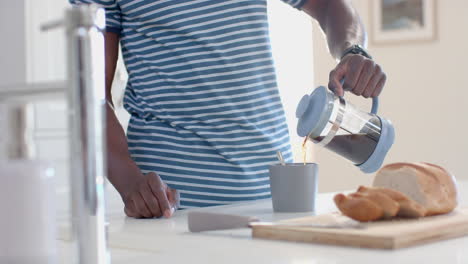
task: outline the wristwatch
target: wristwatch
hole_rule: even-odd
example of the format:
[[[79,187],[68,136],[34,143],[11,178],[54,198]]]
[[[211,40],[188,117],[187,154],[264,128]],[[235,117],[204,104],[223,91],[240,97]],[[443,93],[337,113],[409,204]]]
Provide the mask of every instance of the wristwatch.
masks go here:
[[[346,49],[341,57],[342,60],[346,55],[351,54],[358,54],[363,56],[369,59],[372,59],[372,56],[361,46],[356,44],[356,45],[351,46],[351,47]]]

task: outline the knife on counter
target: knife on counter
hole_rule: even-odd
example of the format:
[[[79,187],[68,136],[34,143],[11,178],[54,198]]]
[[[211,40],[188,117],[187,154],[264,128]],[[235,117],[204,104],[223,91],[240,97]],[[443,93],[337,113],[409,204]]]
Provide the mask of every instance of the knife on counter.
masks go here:
[[[251,228],[254,226],[267,226],[290,227],[300,227],[323,228],[337,228],[341,229],[345,228],[360,229],[366,228],[365,225],[358,222],[352,221],[341,223],[305,223],[283,222],[264,222],[256,217],[236,215],[216,213],[208,212],[194,211],[188,213],[188,227],[190,232],[198,232],[233,229],[244,228]]]

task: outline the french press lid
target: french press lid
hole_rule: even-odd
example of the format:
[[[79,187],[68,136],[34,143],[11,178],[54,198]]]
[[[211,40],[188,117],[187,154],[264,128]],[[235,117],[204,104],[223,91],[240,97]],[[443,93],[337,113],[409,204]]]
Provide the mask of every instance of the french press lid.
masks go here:
[[[297,106],[296,113],[296,117],[298,118],[297,131],[298,135],[302,137],[306,137],[310,135],[313,137],[318,136],[325,128],[333,112],[335,95],[328,91],[326,87],[320,86],[313,91],[310,95],[304,95]],[[389,149],[390,149],[393,144],[395,135],[394,132],[394,128],[391,122],[381,117],[377,116],[378,106],[379,103],[378,98],[373,98],[372,108],[371,113],[381,120],[381,134],[378,142],[373,152],[366,161],[360,164],[354,164],[366,173],[371,173],[377,171],[381,166]]]

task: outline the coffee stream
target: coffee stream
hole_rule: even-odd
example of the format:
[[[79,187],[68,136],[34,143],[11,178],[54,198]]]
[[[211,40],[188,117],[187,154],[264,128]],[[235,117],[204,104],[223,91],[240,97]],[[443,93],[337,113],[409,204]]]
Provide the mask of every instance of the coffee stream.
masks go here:
[[[302,147],[302,148],[303,164],[306,165],[307,161],[307,141],[308,137],[306,136],[303,142]]]

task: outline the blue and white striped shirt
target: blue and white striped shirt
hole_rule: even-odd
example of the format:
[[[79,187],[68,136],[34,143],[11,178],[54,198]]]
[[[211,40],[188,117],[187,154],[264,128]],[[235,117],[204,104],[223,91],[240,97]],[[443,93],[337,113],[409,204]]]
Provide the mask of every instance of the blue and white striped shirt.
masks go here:
[[[276,151],[281,150],[287,162],[292,160],[288,129],[277,86],[269,39],[267,13],[267,0],[225,0],[221,1],[205,0],[69,0],[73,3],[98,3],[106,9],[108,31],[119,33],[124,60],[129,76],[123,105],[131,115],[127,133],[129,148],[132,157],[143,172],[155,171],[171,187],[179,190],[181,194],[181,204],[182,208],[218,205],[234,202],[266,198],[270,196],[268,166],[277,162]],[[305,0],[282,0],[299,9]]]

